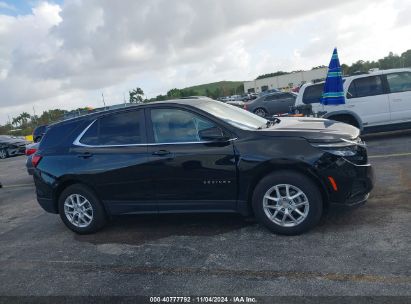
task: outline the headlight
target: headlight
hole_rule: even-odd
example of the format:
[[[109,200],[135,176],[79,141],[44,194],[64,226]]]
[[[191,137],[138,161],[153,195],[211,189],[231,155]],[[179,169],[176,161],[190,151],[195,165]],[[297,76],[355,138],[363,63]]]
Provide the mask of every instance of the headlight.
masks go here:
[[[331,149],[321,149],[323,150],[334,155],[344,157],[352,156],[356,155],[357,151],[356,151],[355,147],[345,147],[347,148]]]
[[[343,157],[347,157],[356,155],[358,151],[358,147],[364,145],[359,139],[356,141],[351,141],[343,139],[340,140],[342,141],[330,143],[318,142],[315,143],[311,142],[311,145],[324,151],[337,156]]]

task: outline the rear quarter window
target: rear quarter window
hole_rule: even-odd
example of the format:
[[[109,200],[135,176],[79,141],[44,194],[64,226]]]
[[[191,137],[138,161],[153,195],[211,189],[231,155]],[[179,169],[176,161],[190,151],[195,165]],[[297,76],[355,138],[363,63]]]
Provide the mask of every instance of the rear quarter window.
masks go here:
[[[322,98],[324,84],[317,84],[319,85],[315,85],[307,86],[304,91],[302,99],[303,103],[306,104],[320,103],[321,101],[321,96]]]
[[[43,138],[40,143],[39,149],[44,149],[57,146],[66,145],[66,143],[71,143],[70,140],[75,136],[74,132],[82,123],[82,121],[74,121],[68,122],[61,123],[47,127],[45,134]]]

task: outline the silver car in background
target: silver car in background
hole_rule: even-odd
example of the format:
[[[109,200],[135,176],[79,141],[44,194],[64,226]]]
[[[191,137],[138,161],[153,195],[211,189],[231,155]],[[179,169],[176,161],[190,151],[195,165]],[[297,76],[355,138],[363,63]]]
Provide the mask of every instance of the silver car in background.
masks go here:
[[[269,94],[258,97],[258,98],[244,103],[244,109],[254,113],[262,117],[268,117],[273,115],[280,114],[289,113],[291,107],[295,105],[296,96],[295,94],[286,92],[275,92],[270,94]]]

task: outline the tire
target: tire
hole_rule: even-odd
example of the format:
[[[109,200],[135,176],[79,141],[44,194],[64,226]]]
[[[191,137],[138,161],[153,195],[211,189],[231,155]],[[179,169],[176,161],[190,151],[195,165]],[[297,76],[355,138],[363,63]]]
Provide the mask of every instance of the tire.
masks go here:
[[[104,208],[95,194],[86,186],[79,184],[75,184],[66,188],[61,194],[58,201],[59,213],[60,216],[65,225],[71,230],[79,234],[88,234],[96,232],[104,226],[107,222],[107,217]],[[80,208],[78,204],[83,204]]]
[[[6,159],[8,157],[8,153],[6,149],[0,149],[0,159]]]
[[[261,117],[265,117],[269,114],[268,113],[265,109],[262,108],[258,108],[254,110],[254,114],[255,114]]]
[[[255,216],[260,223],[276,234],[289,235],[297,235],[306,232],[318,224],[322,215],[323,206],[322,197],[317,185],[309,178],[297,172],[283,171],[277,171],[263,178],[257,185],[254,191],[252,199],[252,205]],[[289,197],[296,196],[301,190],[301,194],[292,199],[286,198],[286,194],[287,184],[289,191]],[[295,221],[288,215],[291,214]],[[284,215],[286,220],[283,222]],[[268,194],[270,198],[266,198]],[[295,210],[298,209],[299,213]]]

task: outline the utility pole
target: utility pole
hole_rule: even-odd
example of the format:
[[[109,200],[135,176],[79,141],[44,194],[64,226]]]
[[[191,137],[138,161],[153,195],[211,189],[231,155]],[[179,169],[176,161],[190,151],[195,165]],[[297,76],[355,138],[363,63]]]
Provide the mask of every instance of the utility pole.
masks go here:
[[[35,107],[33,104],[33,115],[35,116],[33,116],[36,121],[37,124],[37,119],[35,111]]]
[[[106,108],[106,106],[104,98],[104,94],[102,92],[102,99],[104,106],[105,110]]]
[[[126,107],[126,101],[125,94],[123,91],[123,95],[124,107]]]

